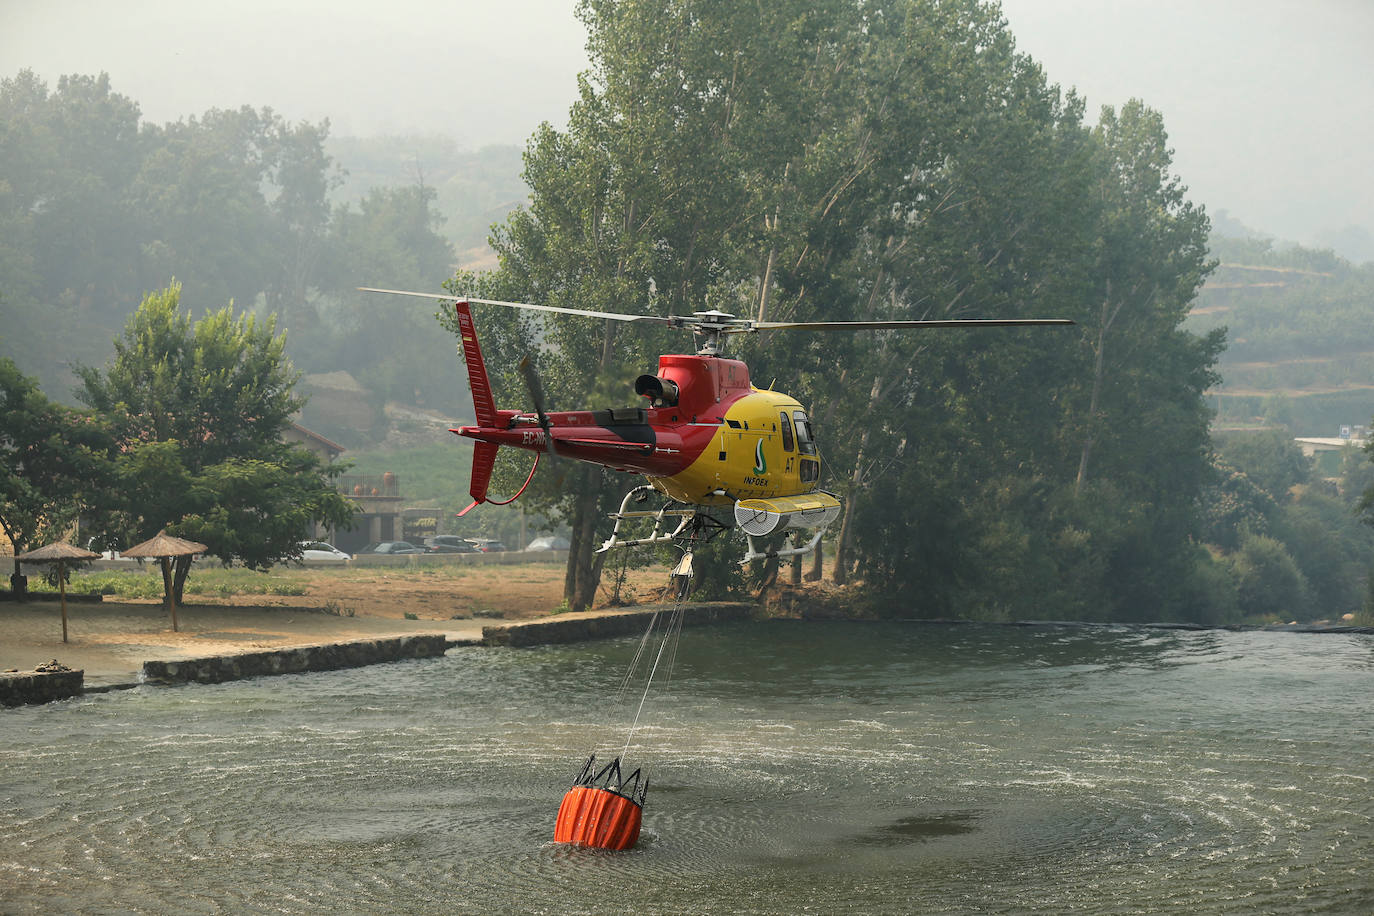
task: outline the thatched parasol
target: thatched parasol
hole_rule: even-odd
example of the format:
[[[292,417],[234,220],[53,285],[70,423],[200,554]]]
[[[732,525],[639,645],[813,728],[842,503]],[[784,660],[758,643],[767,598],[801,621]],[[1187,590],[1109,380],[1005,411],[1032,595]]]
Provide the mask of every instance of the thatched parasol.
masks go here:
[[[121,552],[121,556],[136,558],[158,558],[161,562],[165,592],[165,602],[170,612],[174,631],[179,630],[176,612],[175,598],[171,572],[171,561],[173,557],[186,556],[208,552],[207,545],[170,536],[163,531],[151,539]]]
[[[62,542],[56,542],[14,557],[17,561],[33,563],[56,563],[57,567],[61,605],[63,643],[68,641],[67,611],[65,597],[65,586],[64,563],[70,560],[81,560],[97,558],[99,554]]]

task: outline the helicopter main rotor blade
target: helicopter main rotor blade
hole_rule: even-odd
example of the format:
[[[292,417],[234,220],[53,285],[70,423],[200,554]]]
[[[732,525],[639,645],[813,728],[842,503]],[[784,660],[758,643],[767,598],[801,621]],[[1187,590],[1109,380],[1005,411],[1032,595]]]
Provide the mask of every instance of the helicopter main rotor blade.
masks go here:
[[[774,330],[781,329],[836,330],[893,329],[1003,327],[1059,325],[1075,325],[1074,321],[1067,319],[930,319],[922,320],[829,321],[769,322],[752,322],[749,328],[740,330]]]
[[[362,291],[400,295],[446,301],[464,300],[473,303],[547,312],[560,313],[628,322],[644,322],[664,324],[672,324],[674,319],[655,316],[646,316],[581,309],[476,298],[449,294],[439,294],[376,288],[358,287]]]

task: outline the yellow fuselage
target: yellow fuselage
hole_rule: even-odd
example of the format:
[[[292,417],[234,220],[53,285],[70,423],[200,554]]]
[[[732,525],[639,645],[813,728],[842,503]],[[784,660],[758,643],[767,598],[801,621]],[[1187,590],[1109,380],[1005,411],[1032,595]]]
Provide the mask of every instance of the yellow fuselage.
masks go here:
[[[739,499],[775,497],[808,493],[816,489],[820,475],[820,464],[803,408],[794,398],[777,392],[750,388],[715,417],[700,418],[690,425],[698,436],[710,432],[710,439],[689,466],[670,476],[648,478],[655,488],[679,501],[708,505],[728,505]]]

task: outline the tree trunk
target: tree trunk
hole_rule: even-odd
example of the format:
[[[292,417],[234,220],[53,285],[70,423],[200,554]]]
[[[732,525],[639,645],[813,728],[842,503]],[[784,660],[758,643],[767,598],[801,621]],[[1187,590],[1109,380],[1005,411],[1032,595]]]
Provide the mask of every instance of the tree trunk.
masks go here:
[[[175,592],[173,584],[171,561],[170,557],[161,557],[159,561],[164,585],[164,606],[172,621],[174,632],[179,630],[176,614]]]
[[[857,491],[852,491],[845,501],[845,506],[839,534],[837,540],[832,577],[832,581],[837,585],[847,585],[849,559],[847,546],[850,530],[854,500]],[[856,467],[855,477],[860,476]]]
[[[596,553],[596,526],[600,501],[600,479],[601,469],[597,466],[584,465],[580,477],[581,483],[575,496],[568,562],[565,578],[564,599],[572,611],[586,610],[594,601],[606,555]],[[611,364],[614,335],[613,321],[603,321],[599,372],[604,374]],[[623,263],[617,269],[617,278],[622,273]]]
[[[779,560],[776,555],[768,555],[763,562],[764,564],[762,576],[761,592],[773,586],[777,580]]]
[[[575,498],[567,571],[565,577],[564,599],[573,611],[586,610],[594,600],[604,561],[604,554],[595,554],[597,510],[599,502],[599,468],[588,466],[583,468],[581,485]]]
[[[849,559],[848,548],[854,504],[863,482],[863,463],[872,425],[864,422],[856,455],[849,493],[845,503],[843,518],[836,546],[834,568],[832,572],[832,580],[838,585],[847,584]],[[871,388],[868,415],[874,415],[882,390],[882,376],[876,376]]]
[[[174,565],[173,589],[174,599],[177,605],[184,604],[184,588],[194,556],[186,555],[175,558]]]
[[[1100,400],[1105,374],[1105,339],[1110,328],[1124,305],[1124,299],[1113,308],[1111,301],[1111,284],[1108,280],[1107,295],[1102,304],[1102,320],[1095,349],[1094,375],[1087,420],[1087,429],[1082,446],[1079,465],[1074,488],[1074,494],[1076,499],[1088,476],[1089,462],[1096,438]]]
[[[20,561],[16,560],[14,563],[14,571],[10,578],[12,597],[16,600],[21,600],[25,598],[27,594],[27,577],[22,574]],[[16,553],[23,552],[16,547]]]
[[[594,603],[606,555],[605,553],[596,553],[579,583],[579,589],[572,606],[574,610],[587,610]]]
[[[823,574],[823,541],[818,541],[812,555],[812,568],[804,577],[806,581],[820,581]]]
[[[577,537],[582,528],[583,509],[585,504],[580,494],[574,499],[573,513],[570,522],[570,543],[566,562],[563,598],[565,604],[571,607],[577,590],[580,546]],[[577,479],[581,477],[582,473],[571,475],[571,479]]]

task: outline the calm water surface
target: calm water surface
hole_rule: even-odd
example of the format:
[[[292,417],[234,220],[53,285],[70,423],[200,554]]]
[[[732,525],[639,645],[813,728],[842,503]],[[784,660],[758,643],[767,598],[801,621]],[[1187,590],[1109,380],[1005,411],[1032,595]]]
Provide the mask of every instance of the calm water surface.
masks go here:
[[[656,684],[629,749],[631,765],[644,765],[652,778],[640,846],[624,854],[574,849],[551,843],[556,806],[587,752],[618,753],[639,699],[612,701],[636,647],[633,640],[525,650],[453,649],[445,659],[211,686],[126,691],[0,714],[0,912],[833,913],[1374,913],[1374,636],[779,622],[684,632],[670,684]]]

